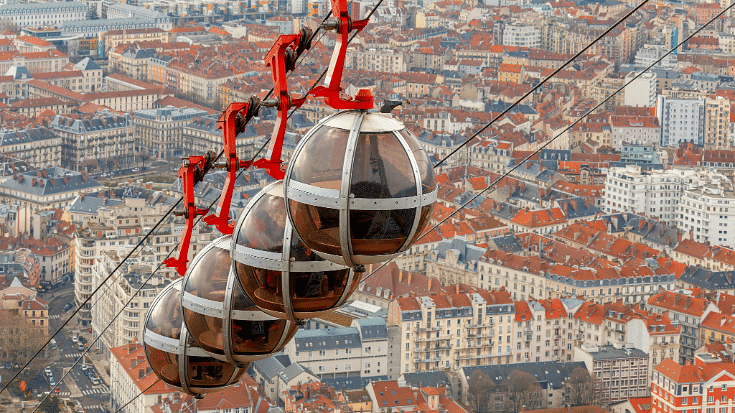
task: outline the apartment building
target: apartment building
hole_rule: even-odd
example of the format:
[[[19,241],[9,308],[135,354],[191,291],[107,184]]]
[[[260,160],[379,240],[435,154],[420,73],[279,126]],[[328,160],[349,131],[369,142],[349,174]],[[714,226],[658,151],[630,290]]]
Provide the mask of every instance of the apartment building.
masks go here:
[[[206,111],[190,108],[177,108],[170,106],[165,108],[138,110],[134,114],[136,141],[135,145],[136,151],[147,150],[150,155],[156,159],[175,159],[182,156],[183,143],[182,139],[184,126],[190,123],[194,117],[207,115]]]
[[[26,3],[5,4],[0,5],[0,18],[9,20],[21,27],[29,26],[33,27],[50,26],[59,26],[65,22],[85,20],[89,7],[84,3],[75,1],[60,2]]]
[[[656,145],[660,140],[660,123],[657,118],[650,116],[611,116],[610,122],[612,131],[611,138],[611,144],[614,149],[619,150],[626,144],[649,145]]]
[[[61,166],[61,156],[63,145],[61,137],[53,130],[42,126],[15,130],[12,131],[4,129],[0,130],[0,151],[7,155],[17,158],[23,159],[36,168],[48,168]]]
[[[103,186],[85,174],[56,167],[51,167],[41,170],[17,173],[0,184],[0,200],[6,203],[17,204],[22,207],[27,207],[32,211],[50,208],[65,208],[81,191],[93,191],[99,189]]]
[[[688,142],[701,146],[704,142],[704,137],[706,117],[705,118],[706,99],[680,99],[672,98],[660,95],[656,105],[656,114],[659,120],[661,127],[661,136],[660,145],[668,147],[679,147],[681,143]]]
[[[531,48],[539,48],[541,45],[541,34],[540,29],[533,25],[516,22],[504,25],[502,33],[502,46],[511,46]]]
[[[670,359],[666,359],[654,369],[654,374],[651,386],[651,413],[678,412],[688,411],[693,412],[728,412],[735,408],[735,364],[726,361],[707,353],[697,355],[693,364],[684,364]]]
[[[730,131],[730,115],[731,105],[729,99],[719,96],[715,98],[707,98],[705,101],[705,120],[704,137],[703,141],[705,149],[723,150],[727,150],[731,148]]]
[[[159,403],[161,399],[170,395],[178,397],[179,392],[158,379],[148,363],[142,341],[136,343],[128,344],[111,349],[110,366],[110,408],[115,410],[122,409],[121,412],[127,413],[142,412]]]
[[[423,260],[426,265],[426,273],[428,277],[433,277],[439,279],[442,285],[448,285],[460,283],[464,283],[470,285],[484,287],[480,279],[478,262],[488,249],[474,245],[465,237],[455,236],[452,240],[442,240]]]
[[[613,403],[636,397],[644,397],[650,395],[649,378],[648,354],[631,346],[584,346],[574,348],[574,361],[584,362],[587,369],[594,377],[600,381],[603,399],[607,402]]]
[[[90,116],[73,118],[59,115],[55,116],[49,126],[62,140],[61,163],[66,168],[78,171],[84,170],[85,163],[112,159],[121,167],[126,167],[134,163],[135,147],[135,126],[132,118],[129,113],[120,115],[107,110],[98,112]]]
[[[670,291],[663,291],[649,298],[645,308],[657,314],[665,314],[670,320],[681,328],[680,342],[680,363],[687,363],[691,364],[694,360],[694,352],[701,347],[701,326],[702,322],[710,312],[718,312],[719,311],[715,305],[706,299],[694,297]]]
[[[360,71],[375,71],[391,73],[398,73],[405,72],[407,68],[404,59],[404,54],[399,51],[390,49],[360,48],[351,52],[347,58],[353,60],[353,69]]]
[[[75,241],[75,279],[74,288],[76,301],[79,306],[99,284],[95,280],[100,278],[106,270],[105,266],[98,266],[98,262],[107,254],[111,257],[125,256],[158,221],[170,207],[173,200],[158,193],[135,193],[132,190],[122,202],[100,202],[105,200],[92,196],[80,196],[71,207],[70,211],[88,210],[85,225],[80,224]],[[170,217],[158,230],[141,253],[138,259],[139,263],[156,267],[171,250],[177,248],[179,237],[184,225],[183,219]],[[194,227],[188,259],[192,259],[194,255],[216,238],[213,228],[205,225],[199,225]],[[92,319],[91,306],[88,302],[79,313],[83,325],[87,325]],[[160,274],[171,277],[174,273],[172,269],[162,266],[159,270]],[[82,219],[81,215],[75,211],[71,219]]]
[[[406,373],[444,369],[457,369],[472,365],[503,364],[512,363],[512,352],[511,347],[515,314],[515,305],[506,291],[490,291],[477,289],[473,292],[447,293],[440,292],[435,295],[400,297],[390,303],[387,325],[400,327],[400,341],[395,343],[400,347],[400,372]]]
[[[582,302],[578,300],[568,300],[553,299],[549,300],[538,300],[518,301],[514,304],[516,309],[513,336],[514,363],[528,363],[554,361],[563,362],[572,361],[573,355],[574,341],[577,337],[579,322],[574,317],[574,311]]]
[[[109,350],[113,348],[142,341],[145,319],[148,310],[158,293],[171,282],[160,273],[151,275],[155,266],[140,264],[125,264],[120,270],[124,275],[120,277],[107,278],[117,265],[122,257],[110,252],[105,252],[99,257],[92,266],[92,284],[96,287],[105,284],[97,293],[95,303],[91,310],[91,327],[95,336],[99,336],[103,330],[108,329],[101,337],[97,344],[97,348],[102,349],[105,356],[109,357]],[[121,317],[114,317],[125,308]],[[148,280],[143,288],[138,292],[136,291]]]
[[[387,377],[388,367],[388,332],[385,320],[381,318],[372,317],[354,320],[351,327],[319,329],[300,329],[284,349],[284,353],[289,356],[290,361],[299,364],[312,372],[320,378],[363,377],[372,378]]]
[[[655,107],[657,94],[657,81],[655,72],[646,72],[636,79],[633,80],[640,72],[629,72],[625,78],[625,83],[631,82],[625,87],[624,94],[624,102],[625,106],[642,107]]]
[[[217,121],[220,115],[208,115],[204,116],[198,115],[191,118],[191,122],[184,126],[182,132],[182,139],[183,155],[186,156],[206,153],[207,151],[212,150],[217,154],[223,149],[223,131],[219,129],[220,125]],[[266,136],[269,131],[259,124],[252,125],[256,122],[252,122],[236,137],[237,153],[239,159],[251,159],[262,144],[258,145],[257,141]]]
[[[707,170],[701,170],[689,175],[687,180],[682,183],[682,189],[677,209],[678,215],[675,223],[678,228],[684,231],[691,231],[693,241],[735,248],[735,188],[732,180],[724,175]]]
[[[623,168],[610,168],[605,183],[605,192],[603,196],[602,208],[606,213],[619,212],[630,212],[661,220],[662,222],[672,224],[678,222],[677,215],[679,203],[682,199],[681,193],[684,177],[690,175],[692,171],[679,170],[663,171],[652,170],[647,171],[638,165],[627,165]]]

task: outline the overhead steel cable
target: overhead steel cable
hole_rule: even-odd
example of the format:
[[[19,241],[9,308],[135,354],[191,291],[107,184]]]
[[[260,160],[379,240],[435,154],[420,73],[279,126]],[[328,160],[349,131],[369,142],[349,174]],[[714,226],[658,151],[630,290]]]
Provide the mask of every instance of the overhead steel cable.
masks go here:
[[[0,394],[6,390],[19,376],[28,366],[50,343],[58,334],[71,320],[75,316],[90,302],[92,298],[122,266],[137,250],[177,208],[183,200],[183,195],[164,215],[134,247],[106,278],[91,293],[72,313],[62,324],[7,383],[0,391]],[[312,33],[309,37],[308,43],[311,43],[318,32],[322,30],[322,26],[330,16],[330,11],[323,19],[319,26]],[[294,70],[289,73],[288,78],[290,76],[310,52],[311,48],[308,48],[299,58],[294,66]],[[262,151],[262,149],[271,141],[268,139],[261,149],[251,160],[251,164]],[[221,158],[224,153],[224,149],[211,161],[215,163]],[[271,88],[269,92],[265,95],[264,100],[269,98],[275,89]],[[256,108],[256,112],[260,109],[262,101],[258,101]],[[245,168],[238,173],[238,178],[246,170]],[[325,75],[326,71],[320,76],[320,80]],[[214,204],[209,209],[211,209]]]
[[[562,70],[583,54],[609,33],[626,20],[633,14],[649,2],[651,0],[644,0],[629,11],[620,19],[606,29],[589,44],[577,52],[551,73],[528,91],[524,95],[502,111],[493,119],[477,131],[469,138],[462,143],[456,148],[451,151],[434,166],[435,168],[439,166],[469,143],[476,137],[519,104]]]
[[[567,132],[589,115],[598,109],[625,88],[656,65],[713,22],[734,7],[735,2],[724,9],[699,28],[694,31],[683,40],[673,47],[643,70],[626,82],[612,93],[582,115],[569,125],[565,127],[562,131],[528,155],[494,181],[487,187],[471,198],[457,209],[441,220],[429,230],[424,232],[417,240],[417,242],[442,225],[462,210],[472,203],[483,194],[492,188],[518,168],[558,138]],[[366,280],[395,259],[395,258],[383,263],[369,274],[362,278],[362,282]],[[435,168],[439,166],[438,163]]]

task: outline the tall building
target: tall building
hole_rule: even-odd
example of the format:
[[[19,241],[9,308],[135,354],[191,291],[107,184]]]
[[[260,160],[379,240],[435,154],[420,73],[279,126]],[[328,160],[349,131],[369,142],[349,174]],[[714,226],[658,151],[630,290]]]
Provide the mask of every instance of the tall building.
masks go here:
[[[85,3],[74,1],[51,1],[40,3],[30,3],[10,4],[0,5],[0,18],[9,20],[22,27],[29,26],[33,27],[48,26],[59,26],[65,22],[85,20],[89,8]]]
[[[650,393],[649,383],[648,354],[631,346],[583,346],[575,348],[574,355],[574,361],[580,361],[584,362],[589,372],[600,382],[603,400],[610,403],[614,403],[635,397],[645,397]]]
[[[729,99],[719,96],[715,98],[707,98],[705,102],[705,116],[704,149],[727,150],[731,149],[731,142],[729,138],[730,123],[730,111],[731,107]]]
[[[690,231],[693,240],[704,243],[708,242],[717,245],[735,248],[735,188],[732,180],[724,175],[707,170],[701,170],[690,176],[682,185],[681,199],[678,204],[676,226],[683,231]]]
[[[502,34],[502,44],[505,46],[511,46],[533,48],[539,48],[541,45],[541,32],[537,27],[531,24],[511,23],[504,26]]]
[[[165,108],[139,110],[134,112],[134,117],[136,137],[136,151],[146,150],[154,159],[170,159],[182,156],[183,144],[182,139],[184,126],[190,123],[194,117],[207,115],[206,111],[190,108],[177,108],[169,106]]]
[[[704,142],[705,122],[705,99],[676,99],[663,96],[659,96],[656,107],[657,116],[661,126],[661,136],[660,145],[668,147],[679,147],[682,143],[687,142],[702,146]]]
[[[435,295],[400,297],[390,303],[389,307],[388,326],[397,326],[401,328],[399,346],[400,352],[400,373],[426,371],[434,371],[440,369],[457,369],[471,365],[503,364],[512,363],[511,347],[515,315],[515,305],[506,291],[496,291],[479,290],[475,292],[447,293],[443,292]]]
[[[646,72],[636,79],[633,80],[640,72],[631,72],[626,75],[625,79],[625,83],[632,82],[625,87],[624,98],[624,102],[625,106],[644,107],[652,107],[656,106],[657,86],[656,73],[652,72]]]
[[[607,213],[618,212],[630,212],[658,219],[667,223],[677,222],[677,206],[682,198],[683,177],[691,174],[692,170],[682,170],[660,171],[655,170],[647,171],[636,165],[628,165],[623,168],[610,168],[605,184],[602,209]]]

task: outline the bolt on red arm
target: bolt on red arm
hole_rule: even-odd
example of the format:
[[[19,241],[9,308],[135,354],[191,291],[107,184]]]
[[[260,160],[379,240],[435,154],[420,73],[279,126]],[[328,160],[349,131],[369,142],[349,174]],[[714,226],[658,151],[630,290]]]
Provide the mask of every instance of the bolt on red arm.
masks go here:
[[[175,213],[176,215],[185,217],[185,226],[178,247],[178,258],[171,257],[162,263],[168,267],[175,269],[179,275],[184,276],[187,268],[189,247],[193,229],[194,218],[207,213],[208,209],[197,208],[195,204],[194,189],[195,184],[200,182],[212,166],[212,153],[208,152],[205,156],[192,156],[183,159],[183,166],[179,168],[178,175],[182,182],[182,187],[184,203],[184,211]]]
[[[252,97],[246,102],[237,102],[230,104],[218,120],[219,128],[223,130],[223,161],[215,166],[227,168],[226,178],[217,208],[217,212],[202,219],[207,225],[214,225],[223,235],[232,235],[235,223],[229,216],[234,189],[239,169],[249,167],[252,162],[240,160],[237,155],[236,137],[243,131],[250,120],[257,115],[260,105],[260,100],[256,97]]]
[[[328,70],[324,80],[325,85],[314,88],[310,94],[317,97],[324,97],[326,104],[337,110],[350,109],[358,109],[365,110],[373,108],[373,95],[371,91],[366,89],[360,89],[354,99],[342,95],[341,84],[346,56],[347,48],[349,44],[349,36],[352,30],[361,31],[368,24],[368,19],[353,21],[349,14],[347,0],[331,0],[332,12],[336,20],[325,22],[322,27],[328,30],[336,30],[338,34],[337,39]]]

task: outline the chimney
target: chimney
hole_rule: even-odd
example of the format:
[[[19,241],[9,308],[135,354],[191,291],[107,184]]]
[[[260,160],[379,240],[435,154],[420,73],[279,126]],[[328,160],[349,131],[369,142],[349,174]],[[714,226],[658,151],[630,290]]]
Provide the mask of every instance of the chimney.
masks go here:
[[[398,281],[401,282],[402,282],[403,275],[402,270],[399,270],[399,275],[398,279],[399,277]]]
[[[410,272],[408,272],[407,284],[410,285],[411,283],[412,273]]]

